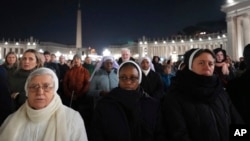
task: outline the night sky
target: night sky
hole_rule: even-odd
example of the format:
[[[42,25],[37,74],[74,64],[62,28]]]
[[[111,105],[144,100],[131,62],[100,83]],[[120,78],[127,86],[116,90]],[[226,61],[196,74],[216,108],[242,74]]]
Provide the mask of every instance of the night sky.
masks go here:
[[[125,43],[129,41],[134,41],[144,36],[154,38],[163,38],[175,34],[179,31],[188,26],[194,25],[200,22],[225,19],[225,15],[220,9],[225,0],[81,0],[82,10],[82,26],[83,46],[95,48],[100,50],[104,47],[111,44]],[[54,42],[72,45],[76,43],[76,17],[78,0],[1,0],[0,5],[0,38],[11,39],[25,39],[31,36],[40,41],[45,41]]]

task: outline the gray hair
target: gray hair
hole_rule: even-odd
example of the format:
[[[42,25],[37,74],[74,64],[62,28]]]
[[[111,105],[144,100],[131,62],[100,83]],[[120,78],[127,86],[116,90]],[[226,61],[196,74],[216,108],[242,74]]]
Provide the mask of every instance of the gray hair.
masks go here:
[[[129,52],[127,53],[131,54],[130,49],[126,48],[122,48],[121,50],[121,54],[123,52]]]
[[[54,86],[54,94],[58,93],[57,92],[58,86],[59,88],[58,84],[59,86],[58,82],[59,84],[58,80],[59,81],[57,76],[54,71],[48,68],[41,67],[43,68],[39,68],[30,73],[26,81],[24,88],[25,88],[26,96],[28,96],[28,86],[32,78],[36,77],[34,76],[45,75],[50,75],[52,78]]]

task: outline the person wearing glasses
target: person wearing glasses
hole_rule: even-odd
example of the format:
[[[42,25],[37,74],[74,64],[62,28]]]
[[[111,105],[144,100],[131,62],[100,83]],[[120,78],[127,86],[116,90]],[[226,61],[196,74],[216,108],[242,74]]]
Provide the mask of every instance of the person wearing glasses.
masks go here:
[[[126,61],[121,64],[119,68],[117,73],[119,80],[118,87],[114,88],[109,94],[104,97],[98,102],[94,112],[94,116],[92,124],[93,133],[92,136],[93,141],[109,141],[113,140],[126,141],[143,141],[141,140],[149,141],[153,140],[154,136],[154,129],[157,121],[157,117],[159,110],[159,103],[153,99],[146,93],[140,88],[140,85],[142,77],[142,73],[139,66],[133,61]]]
[[[58,79],[55,73],[51,69],[45,68],[39,68],[32,72],[28,77],[24,87],[26,92],[27,99],[23,105],[14,113],[9,116],[5,121],[0,128],[0,139],[4,141],[14,141],[18,140],[27,141],[71,141],[87,141],[87,137],[83,120],[78,112],[70,108],[63,105],[59,96],[57,93],[58,85]]]

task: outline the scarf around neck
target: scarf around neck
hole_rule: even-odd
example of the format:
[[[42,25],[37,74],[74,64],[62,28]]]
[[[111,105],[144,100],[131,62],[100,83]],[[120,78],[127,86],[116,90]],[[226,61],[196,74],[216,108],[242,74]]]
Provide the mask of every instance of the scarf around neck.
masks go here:
[[[31,123],[39,127],[39,123],[48,121],[48,125],[46,128],[45,133],[41,133],[39,134],[43,134],[43,141],[67,141],[67,139],[69,139],[67,132],[67,127],[66,114],[63,107],[60,97],[56,94],[55,94],[54,98],[48,106],[44,108],[39,110],[35,110],[31,108],[28,104],[27,99],[26,101],[15,113],[4,122],[0,129],[0,139],[3,140],[10,141],[23,140],[28,141],[30,140],[29,135],[25,135],[25,137],[22,133],[24,132],[18,132],[25,130],[27,126]]]
[[[207,102],[209,103],[214,101],[223,90],[222,84],[220,82],[219,78],[215,75],[211,76],[207,76],[199,75],[189,70],[184,70],[177,73],[175,82],[176,86],[175,88],[179,91],[181,91],[182,95],[186,97],[190,98],[196,101],[200,101]]]

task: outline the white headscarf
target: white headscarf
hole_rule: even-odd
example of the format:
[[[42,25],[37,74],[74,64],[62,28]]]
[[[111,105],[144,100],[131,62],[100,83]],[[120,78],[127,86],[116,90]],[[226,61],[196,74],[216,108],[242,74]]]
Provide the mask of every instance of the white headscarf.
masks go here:
[[[188,66],[189,70],[193,71],[192,70],[192,66],[193,58],[199,50],[200,50],[202,49],[197,49],[194,51],[192,51],[194,52],[190,55],[189,60],[188,64],[189,62]]]
[[[139,85],[141,83],[142,77],[142,72],[140,67],[136,62],[129,60],[124,62],[120,65],[120,66],[117,73],[118,78],[119,78],[119,74],[120,70],[122,67],[124,65],[128,63],[130,63],[134,64],[134,65],[137,69],[139,72],[138,71],[139,75]]]
[[[102,67],[104,62],[108,60],[111,60],[113,63],[113,68],[118,69],[119,67],[119,65],[115,60],[113,56],[104,56],[100,62],[99,61],[95,68],[89,80],[90,82],[92,80],[95,73],[97,71]]]
[[[43,68],[36,69],[36,70],[30,73],[26,81],[24,88],[25,88],[26,96],[28,96],[28,86],[31,80],[34,76],[45,75],[46,75],[46,74],[51,76],[53,81],[54,89],[54,94],[56,94],[59,86],[58,82],[59,84],[59,82],[58,78],[54,71],[48,68],[43,67]]]
[[[155,69],[153,63],[152,63],[150,58],[145,56],[145,57],[140,58],[139,61],[140,67],[142,62],[142,61],[146,59],[147,61],[148,59],[149,65],[149,69],[152,69],[150,70],[155,71]]]

